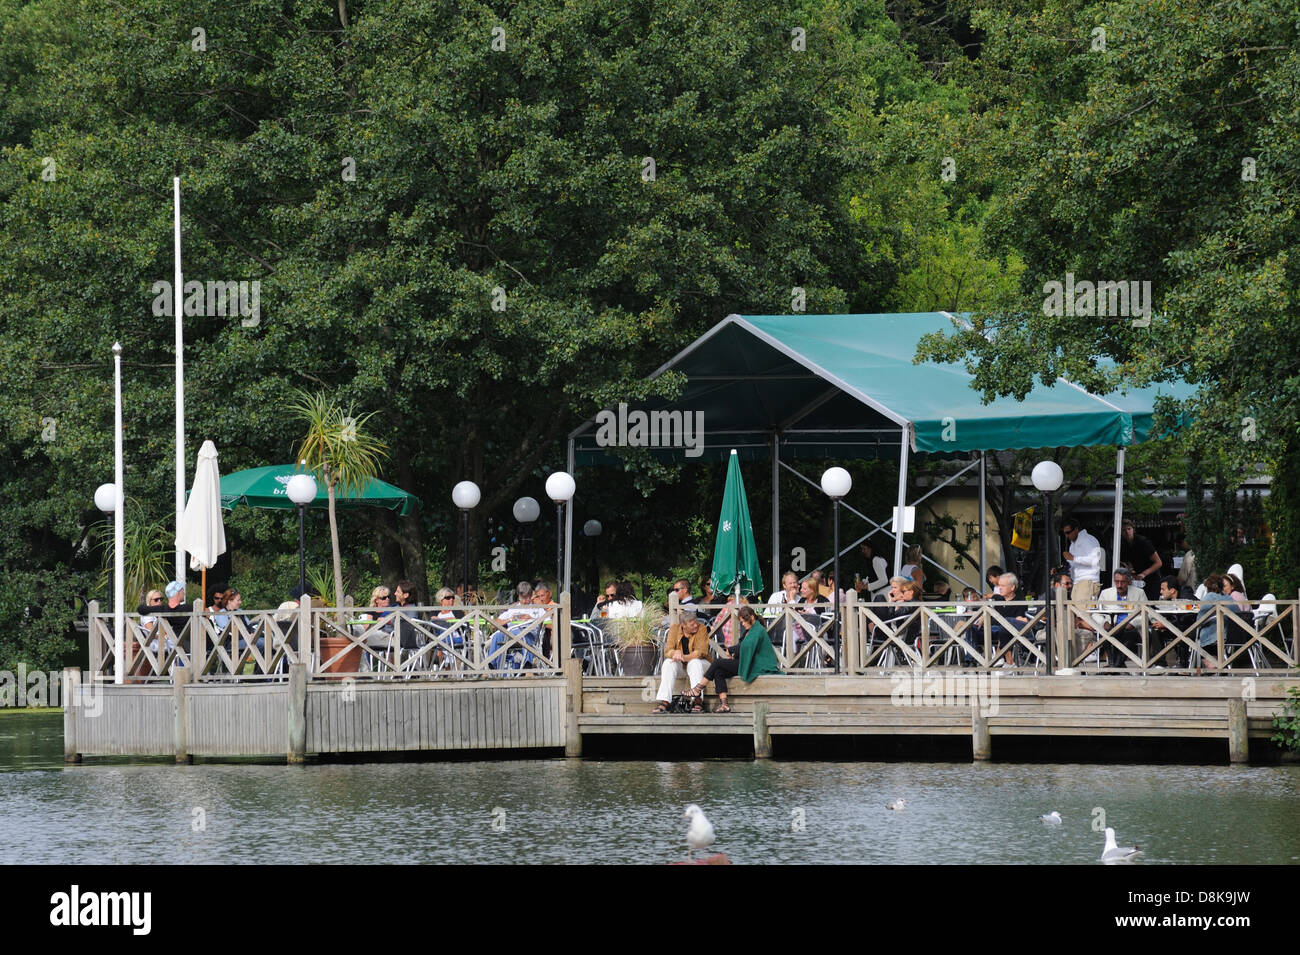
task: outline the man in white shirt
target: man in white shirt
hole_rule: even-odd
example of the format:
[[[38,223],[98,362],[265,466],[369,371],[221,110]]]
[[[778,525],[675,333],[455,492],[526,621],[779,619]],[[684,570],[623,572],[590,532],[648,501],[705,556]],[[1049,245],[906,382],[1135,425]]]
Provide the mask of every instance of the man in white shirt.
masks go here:
[[[1085,602],[1095,600],[1100,589],[1100,574],[1105,555],[1097,539],[1081,526],[1076,518],[1067,518],[1062,524],[1062,532],[1070,544],[1069,549],[1062,552],[1062,557],[1070,563],[1071,575],[1073,582],[1072,599],[1078,602]]]

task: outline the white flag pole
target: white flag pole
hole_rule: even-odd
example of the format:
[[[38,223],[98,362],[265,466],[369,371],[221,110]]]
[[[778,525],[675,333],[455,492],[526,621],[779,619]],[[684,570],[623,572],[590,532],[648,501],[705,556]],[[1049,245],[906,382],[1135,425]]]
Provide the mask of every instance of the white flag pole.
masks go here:
[[[180,535],[185,502],[184,409],[183,334],[182,318],[183,288],[181,250],[180,177],[174,177],[174,286],[175,374],[175,429],[176,437],[175,460],[175,500],[176,536]],[[178,543],[175,554],[175,579],[183,583],[185,579],[184,550]]]
[[[124,683],[126,670],[124,640],[125,593],[124,552],[124,487],[122,406],[121,387],[121,346],[119,341],[113,345],[115,390],[114,475],[116,498],[114,512],[114,637],[115,683]]]

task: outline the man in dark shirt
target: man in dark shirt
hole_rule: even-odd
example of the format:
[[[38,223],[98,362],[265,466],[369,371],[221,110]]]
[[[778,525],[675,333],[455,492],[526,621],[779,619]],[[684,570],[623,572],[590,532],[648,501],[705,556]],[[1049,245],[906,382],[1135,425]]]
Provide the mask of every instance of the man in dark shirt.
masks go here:
[[[1160,571],[1163,566],[1162,560],[1151,541],[1143,536],[1136,534],[1135,525],[1130,519],[1122,522],[1121,561],[1134,569],[1133,578],[1135,583],[1142,588],[1147,599],[1156,599],[1159,595]]]

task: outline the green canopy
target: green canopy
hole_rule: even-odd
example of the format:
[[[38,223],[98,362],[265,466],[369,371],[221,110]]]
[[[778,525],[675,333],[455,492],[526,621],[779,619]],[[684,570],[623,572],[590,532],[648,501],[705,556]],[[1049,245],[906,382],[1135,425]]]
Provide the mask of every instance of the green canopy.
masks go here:
[[[220,505],[227,510],[242,504],[258,508],[291,509],[296,507],[287,495],[288,481],[301,470],[295,464],[285,464],[250,469],[220,476]],[[382,507],[406,516],[419,501],[415,496],[381,480],[371,478],[361,487],[350,492],[336,488],[336,508]],[[317,496],[309,507],[325,509],[328,505],[328,498],[320,478],[316,475],[319,487]]]
[[[762,574],[737,453],[733,450],[730,457],[724,493],[718,524],[711,578],[711,587],[720,594],[733,594],[738,584],[742,596],[760,593],[763,587]]]
[[[1156,397],[1189,398],[1195,389],[1181,381],[1097,396],[1062,378],[1050,386],[1037,385],[1021,400],[1004,396],[984,405],[964,364],[915,363],[918,341],[929,332],[950,333],[964,322],[961,316],[943,312],[890,314],[729,316],[653,373],[652,380],[670,371],[685,375],[686,387],[676,399],[650,398],[631,410],[649,415],[646,446],[657,456],[683,459],[682,442],[661,439],[679,434],[678,418],[702,423],[703,439],[686,457],[716,460],[732,448],[748,459],[769,458],[775,434],[782,458],[898,458],[901,432],[908,434],[910,450],[934,454],[965,454],[971,451],[1066,446],[1124,446],[1148,440]],[[592,420],[573,431],[577,464],[614,462]]]

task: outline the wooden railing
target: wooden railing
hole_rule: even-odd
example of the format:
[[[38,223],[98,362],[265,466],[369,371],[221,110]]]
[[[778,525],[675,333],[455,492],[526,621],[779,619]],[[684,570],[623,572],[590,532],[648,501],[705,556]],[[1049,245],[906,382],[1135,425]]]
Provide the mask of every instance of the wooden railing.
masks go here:
[[[1049,611],[1053,638],[1050,660],[1052,670],[1149,675],[1224,671],[1287,672],[1300,661],[1300,600],[1252,601],[1246,609],[1225,602],[1075,603],[1063,600],[1004,603],[985,601],[962,604],[859,602],[851,591],[842,607],[840,673],[871,674],[890,668],[1044,672],[1049,662],[1047,640]],[[196,681],[283,680],[290,664],[306,663],[313,679],[455,679],[533,675],[559,676],[569,655],[591,658],[593,647],[570,633],[567,593],[558,604],[523,608],[503,605],[426,608],[331,608],[307,605],[295,609],[239,611],[225,619],[194,604],[147,621],[135,612],[125,614],[124,651],[127,683],[167,682],[176,667],[186,667]],[[752,606],[769,633],[783,672],[825,674],[835,663],[832,603]],[[113,616],[89,605],[90,680],[111,681],[115,675]],[[724,621],[731,619],[733,636],[740,633],[736,606],[693,605],[714,631],[714,649],[721,649]],[[605,643],[599,675],[621,673],[616,648]],[[665,627],[656,653],[662,656]]]
[[[147,618],[135,612],[125,614],[124,653],[126,682],[168,682],[175,667],[187,668],[195,681],[285,680],[289,664],[308,663],[312,679],[364,678],[370,679],[502,677],[526,674],[558,676],[567,650],[567,594],[560,603],[524,608],[509,606],[478,606],[370,608],[312,606],[309,600],[296,609],[238,611],[231,614],[205,612],[197,599],[194,606]],[[91,603],[89,618],[91,680],[112,680],[116,674],[114,616]]]
[[[1137,603],[1106,601],[1073,602],[1055,597],[1049,606],[1043,601],[988,601],[943,605],[931,602],[861,603],[850,597],[848,637],[855,645],[851,648],[852,672],[868,673],[872,667],[953,668],[1043,672],[1048,664],[1048,619],[1051,615],[1051,669],[1147,675],[1224,671],[1283,672],[1296,667],[1300,654],[1300,601],[1253,601],[1244,606],[1220,602],[1185,601]]]

